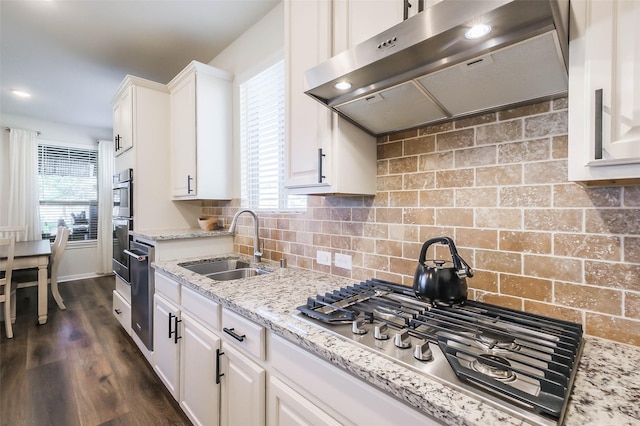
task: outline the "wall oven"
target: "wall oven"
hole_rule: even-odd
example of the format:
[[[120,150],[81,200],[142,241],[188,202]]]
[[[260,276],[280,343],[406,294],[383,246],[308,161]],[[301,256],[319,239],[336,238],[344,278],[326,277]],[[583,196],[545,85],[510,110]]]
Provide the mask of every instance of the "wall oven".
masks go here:
[[[133,218],[132,206],[133,196],[132,188],[133,174],[132,169],[129,168],[113,176],[113,218]]]
[[[132,169],[127,169],[114,175],[113,182],[113,256],[112,263],[114,273],[127,283],[130,283],[130,269],[129,271],[130,260],[125,251],[129,249],[130,245],[130,238],[129,231],[133,230],[133,192],[132,188],[133,174]]]

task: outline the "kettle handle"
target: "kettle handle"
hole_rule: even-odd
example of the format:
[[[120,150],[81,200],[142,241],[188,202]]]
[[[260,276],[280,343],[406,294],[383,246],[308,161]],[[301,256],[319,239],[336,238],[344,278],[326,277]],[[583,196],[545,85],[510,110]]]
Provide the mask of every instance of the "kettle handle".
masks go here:
[[[423,265],[426,260],[426,254],[429,247],[434,244],[439,243],[443,244],[444,245],[449,245],[449,241],[451,240],[446,237],[436,237],[438,238],[433,238],[426,241],[422,246],[418,262]]]
[[[458,275],[472,277],[473,275],[473,271],[466,262],[459,255],[452,239],[448,237],[438,237],[427,240],[422,247],[419,258],[419,264],[424,265],[428,248],[432,245],[438,243],[449,246],[450,252],[452,257],[454,268],[458,271]],[[464,265],[464,272],[462,270]]]

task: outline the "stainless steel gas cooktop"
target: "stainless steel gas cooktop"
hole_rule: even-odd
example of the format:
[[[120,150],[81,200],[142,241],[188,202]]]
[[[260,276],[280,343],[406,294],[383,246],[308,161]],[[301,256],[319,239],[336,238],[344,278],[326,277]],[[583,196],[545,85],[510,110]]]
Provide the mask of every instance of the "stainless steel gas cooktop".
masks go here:
[[[474,301],[455,306],[434,306],[416,298],[411,288],[380,280],[371,280],[326,294],[308,298],[306,305],[298,306],[299,316],[317,326],[376,352],[411,369],[489,403],[527,421],[543,425],[554,425],[562,423],[582,348],[582,326],[577,324]]]

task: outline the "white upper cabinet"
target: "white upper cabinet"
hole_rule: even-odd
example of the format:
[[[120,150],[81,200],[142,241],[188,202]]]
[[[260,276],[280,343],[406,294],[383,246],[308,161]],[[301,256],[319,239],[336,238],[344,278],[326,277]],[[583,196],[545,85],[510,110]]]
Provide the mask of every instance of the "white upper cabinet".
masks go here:
[[[620,180],[640,178],[640,1],[597,1],[571,0],[572,18],[570,48],[569,97],[569,180],[584,182],[588,184],[610,184]]]
[[[224,200],[232,198],[231,166],[232,146],[232,76],[225,71],[197,62],[193,61],[167,85],[171,94],[171,191],[174,199],[215,199]]]
[[[324,0],[294,1],[286,0],[285,5],[285,40],[287,88],[286,99],[286,113],[287,191],[294,194],[349,194],[374,195],[376,190],[376,139],[335,114],[305,94],[306,84],[304,77],[305,71],[337,54],[402,21],[402,0],[393,0],[366,2],[359,0]]]
[[[113,102],[113,129],[114,151],[115,155],[117,156],[133,147],[133,93],[134,89],[132,83],[121,88]]]
[[[404,5],[404,0],[334,0],[334,55],[355,46],[403,21]],[[409,10],[417,10],[418,0],[413,0],[409,3],[416,3]]]

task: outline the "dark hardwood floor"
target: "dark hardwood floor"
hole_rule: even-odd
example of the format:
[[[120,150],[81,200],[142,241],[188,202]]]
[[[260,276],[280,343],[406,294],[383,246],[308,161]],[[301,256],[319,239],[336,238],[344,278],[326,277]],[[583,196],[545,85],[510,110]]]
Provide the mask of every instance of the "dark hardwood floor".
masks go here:
[[[134,343],[111,313],[114,277],[104,277],[63,283],[59,285],[67,310],[60,311],[49,292],[49,315],[47,324],[37,326],[37,293],[35,287],[17,289],[17,315],[13,339],[7,339],[3,323],[0,332],[0,425],[14,426],[49,425],[190,425],[189,421],[154,373]]]

